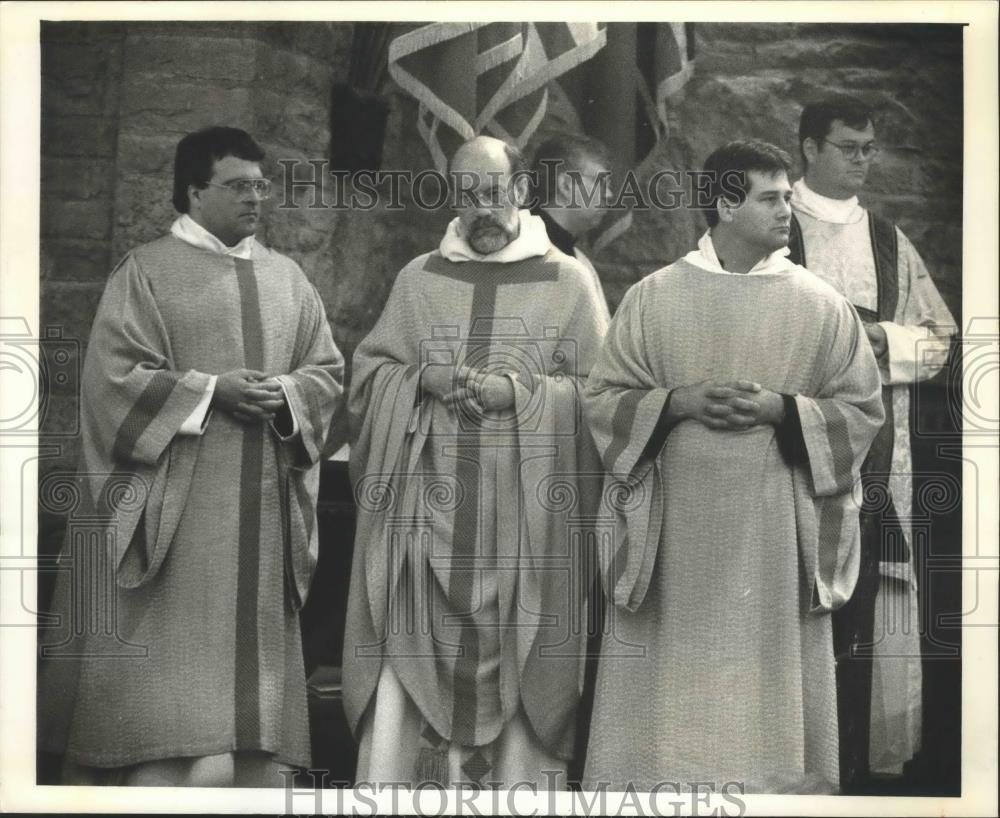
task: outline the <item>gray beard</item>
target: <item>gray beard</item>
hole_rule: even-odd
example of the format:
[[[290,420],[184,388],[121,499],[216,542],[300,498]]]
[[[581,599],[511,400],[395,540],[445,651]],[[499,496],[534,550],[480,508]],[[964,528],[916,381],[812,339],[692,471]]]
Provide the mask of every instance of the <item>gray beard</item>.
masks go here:
[[[495,232],[472,233],[469,238],[468,242],[471,248],[476,252],[482,255],[488,255],[497,252],[512,242],[515,237],[513,233],[498,227]]]

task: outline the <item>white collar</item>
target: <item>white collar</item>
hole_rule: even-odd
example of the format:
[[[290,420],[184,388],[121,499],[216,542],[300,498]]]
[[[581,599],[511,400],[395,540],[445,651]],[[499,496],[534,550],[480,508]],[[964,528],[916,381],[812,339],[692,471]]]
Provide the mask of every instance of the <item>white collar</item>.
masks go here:
[[[243,239],[233,247],[227,246],[217,237],[185,213],[175,220],[171,227],[171,233],[176,237],[196,247],[219,254],[244,259],[251,259],[256,240],[252,235]]]
[[[839,224],[853,224],[862,220],[865,216],[865,210],[860,206],[857,195],[845,200],[826,197],[812,190],[803,178],[796,181],[792,187],[792,198],[791,202],[794,209],[821,221]]]
[[[459,231],[460,221],[457,216],[450,222],[439,246],[440,253],[448,260],[453,262],[480,261],[507,263],[523,260],[527,258],[544,255],[551,247],[543,219],[523,209],[518,212],[520,228],[517,238],[496,252],[486,255],[480,254],[473,250]]]
[[[796,266],[787,257],[790,252],[788,247],[782,247],[761,260],[745,274],[733,273],[724,269],[720,263],[711,238],[710,231],[706,231],[698,242],[698,249],[690,252],[684,256],[685,261],[710,272],[728,275],[750,275],[771,274],[784,272]]]

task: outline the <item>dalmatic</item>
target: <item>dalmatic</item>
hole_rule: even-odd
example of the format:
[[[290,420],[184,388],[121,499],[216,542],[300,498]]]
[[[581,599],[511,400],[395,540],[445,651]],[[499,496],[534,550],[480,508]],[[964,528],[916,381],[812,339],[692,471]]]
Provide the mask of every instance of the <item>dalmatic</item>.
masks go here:
[[[640,281],[624,296],[584,392],[587,418],[608,475],[632,497],[620,505],[614,549],[602,551],[602,573],[614,638],[602,641],[583,787],[647,788],[662,782],[738,782],[749,792],[830,791],[838,782],[837,715],[830,613],[849,599],[857,576],[860,538],[855,490],[861,464],[883,419],[878,369],[857,314],[843,297],[777,253],[744,275],[728,273],[718,266],[707,235],[696,252]],[[713,430],[690,418],[673,425],[660,448],[650,447],[671,389],[708,380],[722,381],[753,380],[769,390],[793,396],[801,427],[803,457],[792,458],[780,447],[774,426],[759,425],[743,431]]]
[[[297,612],[305,602],[317,556],[316,505],[319,469],[334,414],[342,402],[343,359],[334,344],[319,296],[294,261],[255,243],[250,260],[205,251],[171,235],[132,251],[112,273],[95,318],[83,371],[81,454],[78,481],[81,508],[70,517],[54,608],[61,618],[43,631],[38,740],[40,749],[58,752],[81,766],[118,767],[179,756],[199,756],[247,750],[264,752],[289,765],[309,766],[310,754],[305,679]],[[209,376],[240,368],[258,369],[278,376],[298,425],[298,434],[281,436],[272,424],[240,422],[224,412],[211,412],[201,434],[181,434],[179,429],[204,396]]]

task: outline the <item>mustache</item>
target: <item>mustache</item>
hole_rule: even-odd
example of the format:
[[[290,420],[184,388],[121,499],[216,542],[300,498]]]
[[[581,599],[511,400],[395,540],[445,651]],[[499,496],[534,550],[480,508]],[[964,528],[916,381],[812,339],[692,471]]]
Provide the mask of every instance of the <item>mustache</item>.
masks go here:
[[[487,216],[476,218],[472,223],[471,228],[472,233],[487,229],[494,228],[506,231],[504,227],[494,219]]]

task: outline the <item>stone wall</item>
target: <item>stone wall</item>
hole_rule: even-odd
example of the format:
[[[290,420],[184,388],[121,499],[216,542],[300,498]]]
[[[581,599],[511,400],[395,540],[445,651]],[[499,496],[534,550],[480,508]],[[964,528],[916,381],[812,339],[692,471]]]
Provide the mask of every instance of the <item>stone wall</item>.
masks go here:
[[[329,143],[329,96],[332,83],[346,79],[352,28],[348,23],[45,23],[42,32],[42,322],[85,344],[102,287],[112,266],[130,247],[163,234],[175,216],[170,203],[173,150],[181,135],[213,123],[247,128],[269,153],[270,171],[280,184],[279,159],[325,159]],[[961,276],[962,71],[961,30],[957,27],[770,24],[698,24],[696,73],[672,105],[670,134],[641,165],[644,176],[660,169],[698,169],[710,149],[731,138],[753,136],[775,141],[797,156],[796,127],[802,104],[816,94],[837,89],[863,94],[878,108],[880,141],[885,145],[863,200],[899,222],[923,255],[956,317],[960,310]],[[335,337],[347,357],[378,317],[398,270],[411,258],[436,246],[451,213],[419,211],[404,195],[402,209],[343,210],[305,206],[308,196],[271,208],[260,238],[298,261],[322,295]],[[632,283],[690,249],[705,226],[699,213],[679,210],[637,213],[633,228],[594,259],[613,307]],[[416,102],[390,82],[383,93],[390,107],[382,167],[418,171],[430,167],[430,155],[416,132]],[[68,427],[74,403],[54,390],[43,430],[55,432]],[[52,463],[68,465],[76,458],[72,440]]]
[[[118,124],[121,91],[124,30],[119,24],[43,24],[41,118],[40,219],[41,241],[41,327],[52,328],[84,347],[96,306],[110,268],[113,212],[116,182]],[[41,431],[58,435],[76,428],[75,378],[61,385],[51,381]],[[62,437],[59,456],[43,462],[43,468],[71,464],[78,444],[74,437]]]
[[[698,169],[713,148],[735,138],[758,137],[782,146],[798,160],[797,126],[803,104],[832,91],[860,95],[876,110],[878,138],[884,148],[872,170],[862,203],[897,221],[920,252],[957,320],[961,311],[962,187],[963,112],[962,101],[962,27],[929,25],[710,24],[697,24],[695,74],[673,104],[668,138],[647,159],[640,168],[647,178],[659,168]],[[706,227],[701,215],[688,211],[636,213],[633,228],[595,258],[613,307],[634,281],[685,253]]]

